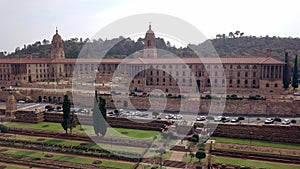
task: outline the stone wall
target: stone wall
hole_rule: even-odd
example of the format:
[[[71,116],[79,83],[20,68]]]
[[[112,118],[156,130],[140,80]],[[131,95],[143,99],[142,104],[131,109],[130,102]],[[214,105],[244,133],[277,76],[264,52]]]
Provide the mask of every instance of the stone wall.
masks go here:
[[[225,108],[223,112],[227,114],[238,115],[253,115],[286,116],[290,116],[294,117],[300,115],[300,100],[287,99],[253,100],[249,100],[245,99],[243,100],[227,100]],[[179,112],[181,107],[181,100],[172,98],[172,99],[161,98],[139,97],[134,97],[114,96],[114,101],[111,96],[103,96],[106,100],[108,108],[112,108],[135,109],[148,109],[152,106],[153,109],[170,111]],[[210,108],[211,100],[207,100],[201,99],[200,102],[194,99],[181,99],[184,103],[182,109],[188,112],[197,112],[208,113]],[[25,96],[30,96],[33,100],[38,100],[39,96],[45,97],[54,97],[58,98],[59,97],[63,98],[64,92],[52,91],[54,92],[47,92],[43,90],[23,90],[15,93],[14,94],[17,100],[20,99]],[[89,105],[91,108],[93,104],[93,93],[77,93],[75,98],[75,102],[79,102],[85,105]],[[7,91],[0,91],[0,99],[6,100],[7,96]],[[212,108],[223,105],[220,101],[214,101],[214,105]],[[72,92],[68,91],[66,92],[69,96],[72,102]],[[166,103],[165,108],[161,106],[163,102]]]
[[[249,100],[243,99],[245,100],[227,100],[225,103],[224,113],[234,115],[248,115],[259,116],[263,115],[276,116],[290,116],[295,117],[300,115],[300,101],[294,100],[288,100],[284,101],[278,100],[279,101],[273,100]],[[142,109],[147,109],[151,107],[150,102],[148,97],[129,97],[132,104],[128,104],[128,107],[124,107],[124,102],[128,102],[127,98],[118,97],[118,99],[111,102],[112,98],[110,97],[105,97],[107,101],[107,107],[112,108],[119,107],[117,108]],[[182,99],[185,100],[182,109],[188,112],[195,112],[208,113],[210,109],[214,109],[214,108],[222,105],[222,101],[215,101],[211,102],[211,100],[205,100],[201,99],[200,102],[195,100],[190,100]],[[181,99],[167,99],[166,107],[165,110],[179,112],[181,105]],[[154,108],[156,104],[158,105],[166,100],[165,98],[156,98],[150,101]],[[209,107],[213,104],[214,107]]]

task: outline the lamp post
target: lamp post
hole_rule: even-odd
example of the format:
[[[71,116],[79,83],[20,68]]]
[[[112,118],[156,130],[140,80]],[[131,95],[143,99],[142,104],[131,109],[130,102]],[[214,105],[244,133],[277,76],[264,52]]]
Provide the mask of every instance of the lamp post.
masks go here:
[[[253,132],[251,132],[249,133],[250,139],[250,147],[252,144],[252,138]]]

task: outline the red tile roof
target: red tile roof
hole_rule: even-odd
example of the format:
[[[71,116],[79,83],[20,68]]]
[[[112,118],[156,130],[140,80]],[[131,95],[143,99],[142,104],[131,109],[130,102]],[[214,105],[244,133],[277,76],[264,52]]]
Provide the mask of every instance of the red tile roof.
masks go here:
[[[199,63],[213,63],[236,64],[285,64],[285,63],[281,61],[271,57],[254,57],[224,58],[208,57],[202,58],[198,58],[194,57],[196,58],[149,58],[123,59],[100,59],[90,58],[82,59],[84,58],[76,59],[59,59],[39,58],[35,58],[31,59],[27,58],[15,59],[0,59],[0,63],[11,64],[46,64],[57,63],[66,64],[87,63],[108,63],[117,64],[123,62],[125,62],[129,64],[177,64],[184,63],[188,64]]]

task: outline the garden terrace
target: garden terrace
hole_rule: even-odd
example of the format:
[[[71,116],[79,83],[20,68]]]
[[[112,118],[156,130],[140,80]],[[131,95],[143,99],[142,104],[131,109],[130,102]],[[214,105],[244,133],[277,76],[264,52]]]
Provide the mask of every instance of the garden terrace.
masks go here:
[[[219,124],[212,136],[217,137],[222,137],[235,138],[246,139],[261,140],[274,142],[295,143],[300,143],[300,126],[278,126],[268,125],[270,126],[264,125],[260,126],[248,125],[233,125]],[[250,132],[252,132],[251,136]]]
[[[91,136],[91,138],[85,135],[74,134],[70,135],[66,135],[65,133],[52,131],[43,130],[29,129],[24,129],[20,128],[10,127],[8,132],[14,134],[18,134],[31,136],[48,137],[73,140],[81,141],[94,142],[90,139],[92,138],[98,142],[101,143],[107,144],[111,144],[123,146],[142,147],[146,147],[151,145],[151,140],[142,140],[123,138],[109,137],[101,137],[103,138],[99,139],[98,140],[96,136]]]
[[[257,160],[268,161],[273,162],[277,162],[291,164],[300,164],[300,162],[299,157],[295,156],[279,155],[274,154],[270,154],[255,152],[250,152],[234,150],[222,150],[218,149],[220,150],[213,150],[212,149],[211,154],[219,156],[233,157],[238,158],[248,159]]]
[[[120,165],[127,169],[132,169],[133,163],[118,161],[107,160],[101,159],[101,161],[94,158],[89,157],[89,158],[84,157],[80,157],[72,155],[67,155],[56,153],[50,153],[44,154],[44,152],[32,150],[28,150],[12,148],[5,148],[1,149],[0,156],[0,161],[7,163],[17,164],[25,166],[33,167],[50,168],[72,168],[77,169],[82,168],[97,169],[95,168],[106,169],[116,169],[120,167],[116,167]]]
[[[136,153],[132,152],[112,151],[111,152],[103,149],[97,148],[99,149],[84,147],[86,146],[72,146],[55,144],[39,142],[34,141],[22,140],[10,139],[4,138],[0,138],[0,146],[26,149],[35,150],[41,150],[51,152],[63,153],[68,154],[74,154],[88,156],[92,157],[107,158],[120,160],[131,161],[138,161],[141,157],[143,155]]]

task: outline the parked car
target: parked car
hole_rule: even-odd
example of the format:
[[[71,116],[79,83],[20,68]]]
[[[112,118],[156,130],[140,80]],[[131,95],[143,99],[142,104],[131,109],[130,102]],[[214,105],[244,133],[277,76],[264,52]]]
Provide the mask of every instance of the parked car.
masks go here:
[[[214,121],[216,122],[220,122],[221,121],[223,116],[216,116],[218,117],[214,117]]]
[[[239,121],[239,119],[237,118],[233,118],[232,120],[231,118],[231,123],[238,123]]]
[[[300,96],[300,92],[296,92],[295,91],[294,96]]]
[[[168,115],[164,117],[167,119],[173,119],[175,116],[171,114]]]
[[[291,122],[291,120],[289,119],[283,119],[282,122],[283,125],[289,125]]]
[[[230,118],[228,117],[222,117],[221,120],[223,122],[229,122],[230,120]]]
[[[265,124],[273,124],[274,122],[274,118],[268,118],[265,120]]]
[[[108,112],[107,115],[110,116],[115,116],[115,114],[112,110],[111,112]]]
[[[206,116],[200,116],[196,118],[196,121],[205,121],[206,120]]]
[[[23,100],[18,100],[18,103],[20,103],[24,104],[26,102]]]
[[[212,92],[208,91],[204,91],[203,94],[210,94]]]
[[[179,114],[177,116],[176,114],[173,118],[178,120],[183,118],[183,116]]]

